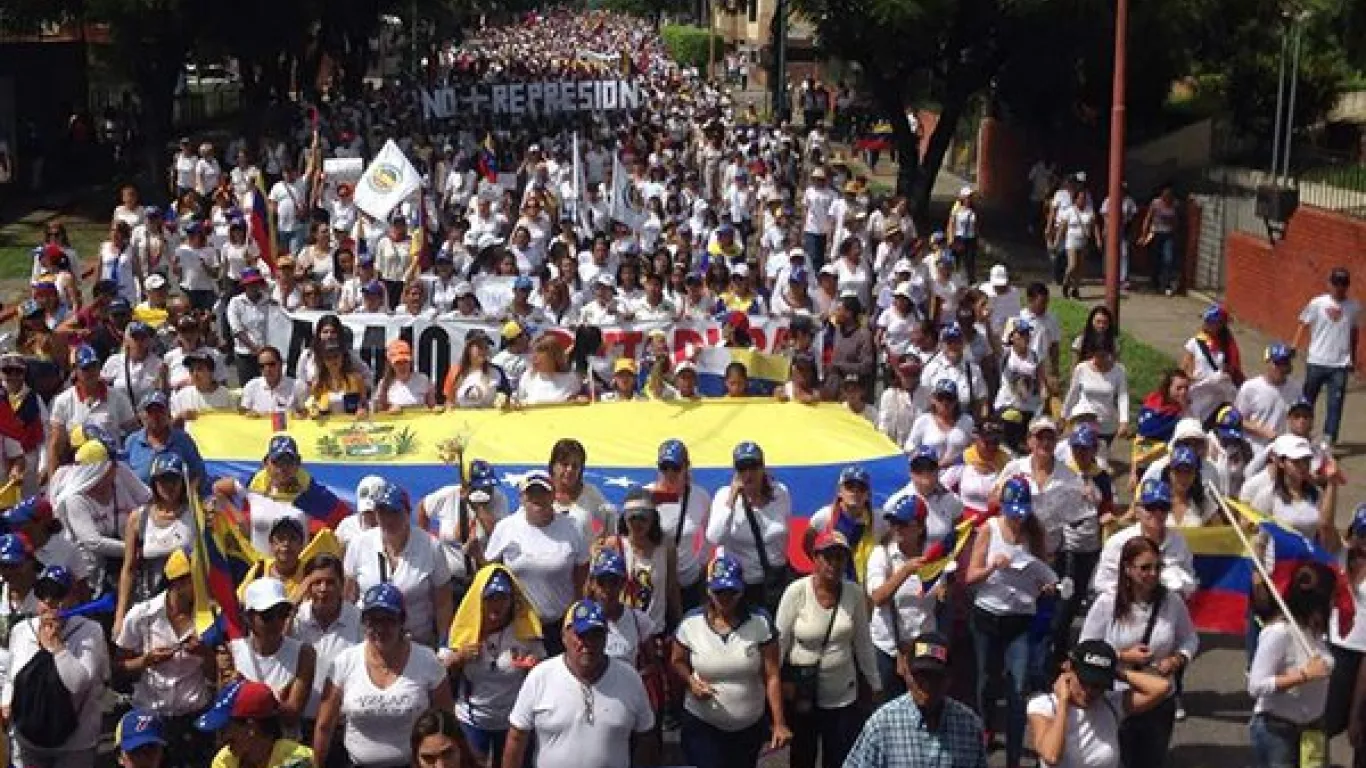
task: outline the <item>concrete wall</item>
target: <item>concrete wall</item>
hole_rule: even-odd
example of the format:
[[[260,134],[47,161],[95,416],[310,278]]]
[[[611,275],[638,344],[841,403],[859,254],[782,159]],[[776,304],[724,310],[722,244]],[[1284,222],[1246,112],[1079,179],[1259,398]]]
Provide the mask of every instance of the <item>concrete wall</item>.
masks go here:
[[[1248,323],[1271,335],[1289,341],[1294,333],[1299,312],[1309,299],[1326,291],[1327,274],[1336,266],[1346,266],[1356,277],[1354,290],[1360,299],[1366,276],[1366,221],[1310,206],[1302,206],[1293,216],[1282,239],[1273,246],[1264,238],[1237,231],[1228,236],[1226,248],[1226,302],[1231,312],[1242,322]],[[1357,354],[1366,353],[1366,335],[1364,335]]]

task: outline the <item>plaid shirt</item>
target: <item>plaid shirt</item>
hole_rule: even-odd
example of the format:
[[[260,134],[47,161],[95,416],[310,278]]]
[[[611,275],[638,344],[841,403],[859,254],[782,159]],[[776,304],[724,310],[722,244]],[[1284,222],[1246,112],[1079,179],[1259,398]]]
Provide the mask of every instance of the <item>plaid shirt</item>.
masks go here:
[[[842,768],[987,768],[987,759],[982,721],[969,707],[953,699],[945,699],[938,730],[931,731],[923,719],[919,709],[909,695],[903,695],[879,708],[867,721]]]

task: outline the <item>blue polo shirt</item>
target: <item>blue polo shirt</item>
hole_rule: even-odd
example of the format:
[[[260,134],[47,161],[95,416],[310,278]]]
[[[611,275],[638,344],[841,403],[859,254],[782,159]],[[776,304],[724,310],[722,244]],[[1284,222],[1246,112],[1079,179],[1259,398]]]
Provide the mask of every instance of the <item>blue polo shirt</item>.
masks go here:
[[[190,475],[199,478],[200,493],[207,493],[209,485],[204,462],[195,442],[184,430],[172,427],[164,447],[156,448],[148,442],[146,428],[140,429],[130,434],[125,441],[124,450],[127,456],[127,463],[139,479],[151,486],[150,470],[152,461],[157,453],[168,452],[177,454],[185,464]]]

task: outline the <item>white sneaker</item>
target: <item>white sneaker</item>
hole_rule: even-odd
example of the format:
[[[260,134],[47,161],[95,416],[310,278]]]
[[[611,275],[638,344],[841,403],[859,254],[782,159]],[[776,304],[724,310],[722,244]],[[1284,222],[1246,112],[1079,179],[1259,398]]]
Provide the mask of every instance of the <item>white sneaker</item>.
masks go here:
[[[1175,720],[1179,722],[1185,720],[1187,715],[1182,702],[1178,696],[1176,704]]]

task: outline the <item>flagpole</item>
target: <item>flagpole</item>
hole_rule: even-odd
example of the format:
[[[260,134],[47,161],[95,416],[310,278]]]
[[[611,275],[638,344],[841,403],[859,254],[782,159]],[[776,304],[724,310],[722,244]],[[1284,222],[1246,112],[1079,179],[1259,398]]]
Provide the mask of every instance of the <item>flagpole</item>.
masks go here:
[[[1228,506],[1224,496],[1206,479],[1204,483],[1207,492],[1211,494],[1223,514],[1243,545],[1272,598],[1288,624],[1296,641],[1307,656],[1313,656],[1317,653],[1311,646],[1303,630],[1292,615],[1283,597],[1276,587],[1274,581],[1241,525],[1241,521]]]

